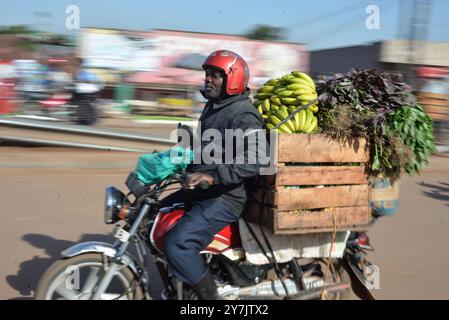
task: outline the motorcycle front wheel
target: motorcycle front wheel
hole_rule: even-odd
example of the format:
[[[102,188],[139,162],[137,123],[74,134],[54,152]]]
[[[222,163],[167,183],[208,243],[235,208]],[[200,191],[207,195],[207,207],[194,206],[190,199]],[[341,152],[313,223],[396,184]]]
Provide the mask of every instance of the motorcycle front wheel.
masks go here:
[[[99,253],[88,253],[55,262],[44,274],[40,280],[36,290],[35,299],[40,300],[89,300],[92,296],[106,271],[105,259],[103,255]],[[140,286],[133,271],[126,267],[118,269],[106,291],[101,295],[101,299],[106,300],[142,300],[144,296],[143,290]]]

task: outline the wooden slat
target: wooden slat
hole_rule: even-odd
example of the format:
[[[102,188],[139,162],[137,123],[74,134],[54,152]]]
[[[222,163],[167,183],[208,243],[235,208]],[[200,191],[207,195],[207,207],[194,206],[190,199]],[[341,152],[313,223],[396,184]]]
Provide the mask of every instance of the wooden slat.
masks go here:
[[[437,113],[428,113],[432,120],[435,121],[445,121],[449,119],[449,115]]]
[[[449,105],[449,101],[447,100],[441,100],[433,99],[423,98],[418,100],[420,104],[425,105],[431,105],[447,107]]]
[[[426,112],[429,113],[436,113],[440,114],[449,115],[449,107],[438,106],[432,105],[425,105],[424,107]]]
[[[336,140],[327,137],[323,135],[318,135],[310,134],[306,135],[296,134],[284,134],[280,133],[278,140],[278,162],[295,162],[306,163],[329,162],[367,162],[369,158],[366,149],[366,142],[364,139],[354,140],[344,144]]]
[[[306,185],[318,185],[322,184],[326,185],[345,184],[368,184],[368,178],[364,171],[366,167],[362,166],[288,166],[280,167],[276,175],[276,185],[279,186]]]
[[[268,203],[276,206],[278,211],[282,211],[306,209],[312,209],[332,207],[361,206],[367,205],[369,201],[369,185],[364,185],[339,186],[331,187],[295,189],[289,189],[285,187],[279,187],[276,192],[267,192],[267,197]]]
[[[261,209],[256,202],[250,202],[244,215],[247,221],[265,226],[275,234],[298,234],[321,233],[334,232],[333,219],[333,211],[337,213],[338,231],[349,230],[357,230],[359,231],[368,229],[372,220],[371,210],[367,207],[338,208],[316,211],[306,211],[300,215],[294,213],[284,212],[278,212],[276,209],[264,207]]]
[[[297,229],[285,229],[277,230],[273,231],[274,234],[281,235],[305,234],[326,233],[333,233],[334,229],[332,228],[319,228],[309,229],[299,228]],[[339,231],[368,231],[371,226],[371,224],[364,224],[362,225],[358,225],[350,226],[339,229]]]
[[[334,229],[334,212],[336,216],[337,226],[338,230],[356,225],[364,225],[369,223],[372,217],[370,209],[367,207],[353,207],[333,208],[325,210],[315,211],[306,211],[300,214],[285,212],[279,212],[275,214],[276,224],[275,223],[276,230],[295,229]]]
[[[449,99],[449,95],[445,94],[440,94],[424,92],[420,92],[418,96],[420,99],[423,98],[428,98],[432,99],[445,100]]]

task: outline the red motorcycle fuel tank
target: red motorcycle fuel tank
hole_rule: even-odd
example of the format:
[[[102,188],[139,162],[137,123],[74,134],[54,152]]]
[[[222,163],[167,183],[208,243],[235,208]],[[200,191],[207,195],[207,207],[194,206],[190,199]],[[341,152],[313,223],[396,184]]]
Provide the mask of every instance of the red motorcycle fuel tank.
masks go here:
[[[157,215],[150,235],[150,239],[153,245],[160,253],[164,253],[164,244],[165,236],[176,224],[185,213],[185,209],[180,209],[166,210],[169,208],[164,208]],[[234,248],[241,248],[241,240],[239,234],[238,225],[232,224],[227,226],[214,236],[213,240],[203,252],[215,254],[219,254],[227,250]]]

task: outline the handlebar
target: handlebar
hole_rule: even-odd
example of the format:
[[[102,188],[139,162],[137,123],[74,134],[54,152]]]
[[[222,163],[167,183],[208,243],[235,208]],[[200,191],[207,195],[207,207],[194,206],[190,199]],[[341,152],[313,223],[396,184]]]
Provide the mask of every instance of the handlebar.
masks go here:
[[[187,183],[187,178],[188,174],[187,173],[184,173],[180,174],[175,174],[171,177],[175,180],[177,180],[183,185],[181,186],[185,189],[192,190],[196,188],[194,187],[188,186]],[[202,181],[196,186],[204,190],[208,189],[210,186],[210,184],[206,181]]]

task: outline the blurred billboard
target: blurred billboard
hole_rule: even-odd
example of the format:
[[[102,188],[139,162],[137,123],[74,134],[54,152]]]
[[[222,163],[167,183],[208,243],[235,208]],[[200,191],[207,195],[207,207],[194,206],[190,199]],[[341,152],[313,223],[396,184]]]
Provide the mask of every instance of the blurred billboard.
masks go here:
[[[249,64],[251,76],[250,86],[256,86],[271,78],[280,76],[296,69],[309,72],[309,54],[306,50],[304,45],[295,43],[251,40],[241,36],[164,30],[158,30],[143,32],[89,28],[81,30],[78,42],[78,53],[85,61],[86,66],[93,68],[104,68],[129,72],[128,81],[136,83],[153,83],[198,85],[203,83],[202,63],[209,53],[219,49],[226,49],[234,51],[241,55]]]

